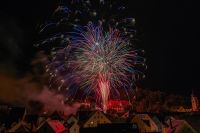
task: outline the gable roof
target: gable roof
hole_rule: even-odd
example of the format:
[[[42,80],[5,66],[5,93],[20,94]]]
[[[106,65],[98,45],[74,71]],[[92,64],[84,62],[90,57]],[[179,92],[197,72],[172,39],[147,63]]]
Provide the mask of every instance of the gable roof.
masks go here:
[[[93,115],[95,115],[98,111],[100,113],[107,119],[111,122],[112,122],[107,116],[107,115],[102,112],[98,110],[94,111],[80,111],[78,115],[79,121],[78,125],[79,124],[81,127],[83,125],[91,119]]]
[[[60,133],[64,131],[65,129],[64,125],[62,123],[57,120],[51,120],[47,121],[50,126],[56,133]]]
[[[102,118],[104,118],[104,120],[106,120],[108,123],[111,123],[111,120],[103,112],[100,111],[96,111],[91,114],[90,116],[84,124],[88,122],[91,121],[91,120],[93,121],[94,120],[94,121],[98,121],[101,120]],[[98,122],[99,125],[100,123]],[[96,116],[98,116],[96,117]],[[92,119],[94,119],[92,120]],[[100,117],[99,117],[100,116]]]
[[[51,120],[49,119],[47,120],[38,127],[38,130],[42,128],[44,127],[42,126],[47,126],[48,124],[49,128],[50,128],[56,133],[61,133],[66,130],[64,126],[60,121],[56,120]]]

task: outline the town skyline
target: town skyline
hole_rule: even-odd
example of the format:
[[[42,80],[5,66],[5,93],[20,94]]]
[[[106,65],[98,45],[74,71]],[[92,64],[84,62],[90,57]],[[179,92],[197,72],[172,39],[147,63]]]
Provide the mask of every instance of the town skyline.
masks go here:
[[[0,6],[0,94],[0,133],[17,133],[21,132],[32,133],[88,133],[92,132],[137,133],[195,133],[200,132],[200,86],[199,82],[200,66],[199,59],[200,53],[198,47],[199,42],[198,35],[199,30],[198,9],[197,4],[192,1],[171,1],[119,0],[54,0],[14,1],[8,0],[2,2]]]

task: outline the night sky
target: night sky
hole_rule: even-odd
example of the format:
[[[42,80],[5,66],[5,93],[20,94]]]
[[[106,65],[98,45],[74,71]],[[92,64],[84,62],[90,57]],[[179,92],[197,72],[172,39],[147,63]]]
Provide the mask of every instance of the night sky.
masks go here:
[[[134,14],[136,21],[136,26],[138,34],[138,47],[146,51],[145,56],[147,60],[148,69],[145,72],[147,78],[140,83],[142,87],[157,90],[185,95],[190,95],[192,90],[200,96],[200,84],[199,79],[200,69],[199,56],[200,58],[199,45],[199,30],[200,25],[198,8],[196,3],[191,0],[184,0],[180,1],[176,0],[169,1],[151,0],[129,0],[131,4],[127,4],[131,7],[130,14]],[[30,70],[30,63],[37,51],[33,46],[33,44],[37,39],[38,26],[44,22],[52,13],[58,5],[58,0],[30,0],[24,1],[20,0],[16,1],[8,0],[0,3],[0,9],[0,67],[1,71],[9,70],[14,68],[18,75],[22,75]]]

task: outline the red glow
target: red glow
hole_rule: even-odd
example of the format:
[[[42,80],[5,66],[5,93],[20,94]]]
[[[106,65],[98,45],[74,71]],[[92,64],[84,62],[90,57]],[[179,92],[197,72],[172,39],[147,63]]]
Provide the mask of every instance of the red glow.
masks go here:
[[[126,107],[130,107],[131,105],[131,103],[129,101],[125,100],[109,100],[107,106],[108,109],[112,109],[117,111],[118,112],[123,112]]]

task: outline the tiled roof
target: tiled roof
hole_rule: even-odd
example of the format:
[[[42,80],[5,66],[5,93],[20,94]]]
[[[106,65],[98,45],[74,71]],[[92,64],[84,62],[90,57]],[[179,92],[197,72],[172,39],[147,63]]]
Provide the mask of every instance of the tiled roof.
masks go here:
[[[64,125],[60,122],[57,120],[51,120],[47,121],[48,123],[55,132],[56,133],[62,133],[65,129]]]

